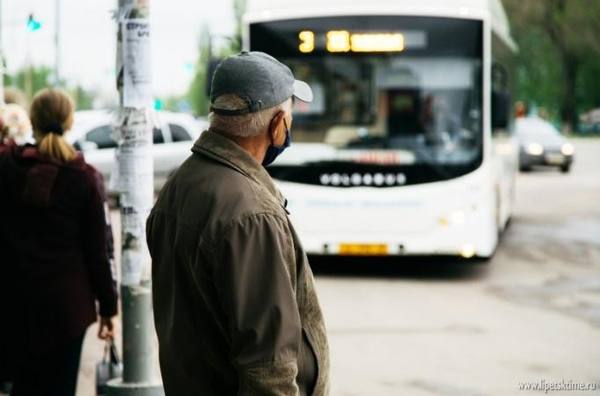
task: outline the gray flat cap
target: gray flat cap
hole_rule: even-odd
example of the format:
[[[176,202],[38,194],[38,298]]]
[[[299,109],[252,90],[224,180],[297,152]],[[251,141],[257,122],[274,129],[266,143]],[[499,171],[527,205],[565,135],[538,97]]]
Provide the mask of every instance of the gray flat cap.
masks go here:
[[[307,83],[295,79],[290,69],[285,65],[266,53],[241,51],[241,53],[228,57],[219,64],[214,73],[211,86],[211,112],[222,115],[238,115],[251,113],[273,107],[282,103],[293,96],[305,102],[311,102],[313,98],[312,90]],[[217,98],[227,94],[237,95],[247,103],[247,108],[236,110],[219,109],[212,106]]]

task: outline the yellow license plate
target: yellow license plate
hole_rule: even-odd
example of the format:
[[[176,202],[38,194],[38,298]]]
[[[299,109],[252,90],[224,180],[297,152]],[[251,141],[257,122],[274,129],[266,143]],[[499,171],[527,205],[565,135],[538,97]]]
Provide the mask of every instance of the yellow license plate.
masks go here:
[[[339,254],[342,255],[388,255],[388,245],[384,244],[339,244]]]

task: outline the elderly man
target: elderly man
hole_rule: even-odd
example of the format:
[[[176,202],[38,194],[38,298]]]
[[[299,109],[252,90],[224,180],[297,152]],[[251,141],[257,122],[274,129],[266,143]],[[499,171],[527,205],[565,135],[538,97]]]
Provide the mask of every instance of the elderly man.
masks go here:
[[[285,201],[265,169],[290,143],[292,96],[304,101],[312,101],[312,92],[306,83],[295,80],[289,68],[267,54],[256,52],[242,52],[223,61],[215,71],[211,89],[211,120],[209,130],[204,132],[192,148],[193,153],[164,187],[147,223],[147,238],[153,261],[153,283],[155,322],[160,346],[160,363],[166,395],[326,395],[328,391],[329,358],[325,327],[315,291],[313,276],[303,249],[287,215]]]

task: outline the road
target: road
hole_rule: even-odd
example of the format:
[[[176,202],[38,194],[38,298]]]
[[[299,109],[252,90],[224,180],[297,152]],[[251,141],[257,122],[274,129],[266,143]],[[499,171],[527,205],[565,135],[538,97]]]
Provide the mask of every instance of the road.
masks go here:
[[[596,394],[600,391],[600,140],[576,139],[576,162],[570,174],[565,175],[553,170],[520,174],[517,183],[517,204],[513,219],[493,259],[484,264],[434,258],[379,260],[316,260],[313,264],[317,279],[317,286],[329,333],[332,365],[332,396],[376,395],[475,396],[539,393],[519,390],[519,384],[524,382],[557,381],[594,382],[599,384],[596,392],[556,392],[552,394]],[[78,395],[92,395],[94,366],[100,355],[102,346],[95,338],[93,326],[86,339]]]

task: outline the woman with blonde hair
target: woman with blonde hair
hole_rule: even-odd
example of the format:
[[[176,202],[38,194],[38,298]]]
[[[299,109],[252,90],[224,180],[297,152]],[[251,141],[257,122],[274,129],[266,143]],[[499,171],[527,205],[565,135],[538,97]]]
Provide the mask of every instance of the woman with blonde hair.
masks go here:
[[[12,380],[13,388],[11,395],[72,396],[75,392],[82,343],[87,327],[100,316],[98,337],[105,339],[112,337],[112,317],[117,313],[117,293],[110,262],[112,245],[103,180],[101,174],[85,162],[82,156],[63,138],[73,124],[74,102],[61,90],[45,89],[36,95],[32,103],[30,114],[36,144],[21,147],[14,145],[0,154],[0,207],[3,212],[0,223],[0,309],[8,320],[0,328],[0,374]]]

